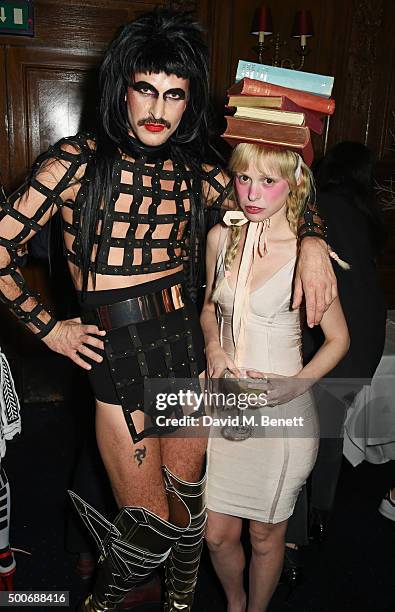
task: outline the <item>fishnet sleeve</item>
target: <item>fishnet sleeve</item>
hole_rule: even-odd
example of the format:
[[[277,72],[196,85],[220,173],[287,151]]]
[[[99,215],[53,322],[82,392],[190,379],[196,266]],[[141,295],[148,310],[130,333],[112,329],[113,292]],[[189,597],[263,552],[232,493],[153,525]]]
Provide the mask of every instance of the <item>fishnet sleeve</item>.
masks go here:
[[[206,207],[217,209],[224,207],[228,208],[230,205],[226,203],[232,191],[232,182],[230,177],[220,166],[209,167],[211,166],[205,166],[203,172],[202,191]]]
[[[17,265],[17,252],[34,234],[38,232],[71,194],[71,185],[84,171],[85,151],[70,140],[64,139],[40,157],[33,168],[31,177],[23,186],[7,199],[2,189],[0,196],[0,298],[27,327],[40,338],[45,337],[57,322],[50,312],[39,300],[39,296],[29,289],[21,272]]]

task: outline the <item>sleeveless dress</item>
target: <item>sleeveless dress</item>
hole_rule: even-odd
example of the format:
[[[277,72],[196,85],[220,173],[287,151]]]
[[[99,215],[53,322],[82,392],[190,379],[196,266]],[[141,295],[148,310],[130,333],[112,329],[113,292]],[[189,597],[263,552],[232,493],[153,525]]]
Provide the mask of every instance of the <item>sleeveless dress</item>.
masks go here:
[[[263,407],[252,410],[258,423],[266,415],[271,418],[284,419],[302,418],[303,427],[275,426],[254,426],[251,438],[240,441],[229,440],[222,436],[220,427],[212,427],[208,448],[208,476],[207,505],[210,510],[229,515],[270,523],[276,523],[291,517],[299,491],[313,468],[318,450],[319,428],[312,396],[309,391],[285,404],[273,407]],[[247,314],[244,321],[243,348],[236,366],[289,376],[295,375],[302,368],[300,312],[290,310],[292,283],[296,258],[292,258],[261,286],[250,294]],[[236,354],[232,330],[232,317],[235,291],[225,278],[218,302],[218,317],[221,345],[232,360]],[[226,246],[226,238],[217,263],[217,274],[224,274],[223,263]]]

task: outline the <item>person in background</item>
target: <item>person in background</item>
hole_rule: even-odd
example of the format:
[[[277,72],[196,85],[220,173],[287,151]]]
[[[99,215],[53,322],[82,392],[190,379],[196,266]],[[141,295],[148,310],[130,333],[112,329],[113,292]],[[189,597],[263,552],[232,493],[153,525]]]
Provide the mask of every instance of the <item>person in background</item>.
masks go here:
[[[328,245],[350,265],[349,271],[334,265],[340,299],[350,335],[350,347],[348,352],[327,377],[341,379],[370,379],[374,374],[382,355],[385,341],[386,307],[377,272],[377,260],[383,248],[385,237],[384,225],[374,197],[373,180],[373,155],[365,145],[355,142],[342,142],[333,147],[320,162],[316,170],[317,199],[327,224]],[[323,430],[317,460],[311,475],[309,510],[305,489],[301,492],[294,515],[290,518],[286,536],[287,545],[283,578],[295,583],[300,580],[300,562],[297,547],[307,544],[308,522],[311,537],[320,540],[326,535],[330,513],[333,506],[342,458],[343,442],[342,437],[326,437]],[[322,390],[323,395],[318,403],[320,420],[328,419],[328,409],[339,422],[341,429],[345,414],[346,403],[332,396],[326,396]],[[324,338],[319,328],[310,329],[305,327],[303,333],[303,348],[304,360],[308,361],[322,345]],[[347,401],[351,401],[359,389],[357,380]]]

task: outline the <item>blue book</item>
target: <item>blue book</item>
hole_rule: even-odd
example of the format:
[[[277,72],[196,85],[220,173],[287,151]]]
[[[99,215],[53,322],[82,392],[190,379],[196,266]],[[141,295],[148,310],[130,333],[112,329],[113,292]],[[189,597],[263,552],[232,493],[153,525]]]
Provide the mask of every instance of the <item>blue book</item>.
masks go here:
[[[242,60],[239,60],[236,76],[236,82],[246,77],[273,84],[319,95],[328,99],[331,95],[334,81],[334,77],[305,72],[256,63]]]

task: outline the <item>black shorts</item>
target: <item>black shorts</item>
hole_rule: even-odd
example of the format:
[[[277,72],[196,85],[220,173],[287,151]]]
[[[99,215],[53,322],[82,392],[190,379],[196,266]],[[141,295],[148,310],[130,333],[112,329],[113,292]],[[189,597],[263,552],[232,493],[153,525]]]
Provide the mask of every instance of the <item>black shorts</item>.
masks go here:
[[[150,408],[143,402],[147,383],[151,379],[190,379],[196,383],[199,374],[205,370],[204,340],[195,304],[184,298],[184,306],[175,311],[150,320],[108,331],[105,338],[105,351],[95,350],[105,358],[99,364],[84,357],[93,366],[88,375],[96,400],[122,406],[125,418],[134,442],[138,441],[151,434],[161,434],[170,432],[163,427],[158,428],[153,424],[144,428],[142,432],[137,432],[133,422],[133,411],[142,410],[148,415]],[[111,304],[158,291],[183,282],[183,274],[179,273],[155,281],[124,289],[86,292],[81,302],[83,322],[98,324],[92,316],[92,309],[101,305]]]

